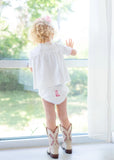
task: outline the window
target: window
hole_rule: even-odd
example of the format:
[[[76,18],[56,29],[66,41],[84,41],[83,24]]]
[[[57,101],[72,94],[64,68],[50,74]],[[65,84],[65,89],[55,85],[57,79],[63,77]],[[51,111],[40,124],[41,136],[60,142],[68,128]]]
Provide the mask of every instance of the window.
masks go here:
[[[12,7],[6,3],[6,7],[9,12],[6,12],[6,9],[4,9],[1,15],[9,18],[10,26],[10,32],[6,26],[8,22],[6,18],[3,18],[0,23],[4,24],[2,30],[2,34],[0,48],[1,52],[0,59],[0,120],[0,128],[1,132],[0,137],[1,140],[6,139],[13,139],[19,137],[41,136],[46,134],[45,129],[45,116],[40,97],[38,95],[37,90],[32,90],[32,74],[27,67],[28,61],[27,59],[28,53],[32,47],[27,40],[27,33],[24,31],[27,29],[22,27],[24,26],[17,27],[25,20],[23,24],[29,26],[28,18],[27,15],[28,11],[26,7],[25,13],[21,5],[17,0],[17,4],[12,2]],[[72,37],[75,43],[78,53],[77,57],[65,57],[65,61],[67,65],[71,78],[71,83],[67,85],[69,86],[70,90],[68,98],[68,111],[69,117],[73,125],[73,134],[82,134],[88,132],[87,113],[87,82],[88,72],[87,68],[88,48],[88,13],[89,1],[79,0],[74,0],[72,7],[72,12],[67,13],[68,16],[65,19],[64,17],[60,18],[63,11],[58,12],[59,21],[60,25],[59,32],[62,38],[61,40],[64,42],[66,38]],[[16,18],[17,29],[14,35],[14,27],[9,17]],[[15,12],[17,17],[13,16],[14,12],[14,8],[16,8]],[[17,20],[18,15],[20,18],[19,21],[19,24]],[[11,11],[12,9],[12,14],[7,14]],[[23,13],[19,15],[21,9]],[[24,0],[25,7],[27,5]],[[59,126],[59,122],[57,119],[57,123]],[[30,10],[30,4],[28,4],[29,8]],[[23,19],[23,15],[26,17]],[[4,48],[4,43],[6,45]]]
[[[1,99],[0,104],[0,120],[1,118],[0,125],[0,129],[1,131],[0,138],[11,137],[28,136],[45,135],[45,116],[42,104],[41,99],[38,95],[38,91],[34,91],[32,88],[32,73],[27,69],[0,69],[0,95]],[[83,68],[69,68],[69,72],[71,77],[71,83],[68,84],[70,90],[68,98],[68,109],[69,117],[73,125],[73,133],[83,133],[87,132],[87,100],[86,102],[87,96],[87,69]],[[59,126],[59,120],[57,123],[58,123]]]

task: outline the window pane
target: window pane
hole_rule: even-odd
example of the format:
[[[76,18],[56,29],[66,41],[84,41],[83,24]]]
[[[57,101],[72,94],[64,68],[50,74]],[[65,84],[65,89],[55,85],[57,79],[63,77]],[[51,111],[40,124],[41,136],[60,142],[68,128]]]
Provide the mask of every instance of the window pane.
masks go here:
[[[48,0],[48,2],[46,1],[40,1],[40,5],[39,6],[39,1],[23,0],[25,1],[13,1],[9,0],[8,2],[1,3],[0,9],[1,7],[0,16],[1,14],[0,21],[0,59],[25,59],[27,58],[30,51],[33,47],[33,46],[29,40],[29,29],[34,20],[39,17],[43,15],[49,15],[51,16],[57,31],[57,33],[55,37],[55,41],[61,40],[64,44],[66,39],[71,38],[74,40],[74,46],[77,50],[79,54],[75,57],[69,57],[72,58],[88,58],[88,38],[89,10],[89,0],[80,0],[60,1],[58,0],[54,1]]]
[[[74,57],[73,56],[69,57],[66,57],[72,59],[76,58],[81,59],[88,59],[88,38],[89,32],[88,34],[89,28],[89,0],[75,0],[73,3],[72,8],[72,12],[69,13],[65,19],[61,20],[61,25],[60,32],[61,38],[63,42],[67,39],[72,38],[74,42],[74,48],[76,48],[76,49],[78,53],[79,54]]]
[[[70,91],[68,97],[68,110],[69,118],[71,121],[73,125],[73,133],[83,133],[88,132],[88,124],[87,107],[87,80],[88,72],[87,68],[69,68],[70,78],[71,76],[71,82],[68,84],[69,90]]]
[[[41,99],[38,94],[38,91],[32,89],[32,73],[27,69],[0,69],[0,138],[11,137],[15,137],[39,135],[44,135],[46,134],[45,127],[45,114],[43,108]],[[88,127],[87,120],[87,69],[85,68],[79,68],[75,69],[69,68],[69,70],[71,77],[71,83],[67,85],[69,86],[70,90],[68,97],[68,110],[69,118],[71,122],[73,125],[73,133],[87,132],[88,130],[87,125]],[[57,119],[57,123],[59,126],[59,122]]]

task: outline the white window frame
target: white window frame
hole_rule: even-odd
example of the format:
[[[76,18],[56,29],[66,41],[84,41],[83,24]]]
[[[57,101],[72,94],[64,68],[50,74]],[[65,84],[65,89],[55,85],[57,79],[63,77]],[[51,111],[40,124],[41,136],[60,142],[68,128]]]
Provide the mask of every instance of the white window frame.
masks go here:
[[[28,60],[25,59],[21,60],[23,59],[7,60],[1,59],[0,62],[0,68],[27,68],[29,64],[29,60],[27,59]],[[79,67],[88,67],[88,59],[65,59],[65,64],[66,62],[67,67],[74,67],[72,68]]]
[[[10,139],[8,141],[7,137],[6,140],[2,140],[1,138],[0,143],[0,149],[18,148],[29,147],[34,147],[47,146],[48,144],[48,140],[47,136],[45,137],[43,137],[39,136],[38,138],[34,137],[32,138],[30,137],[21,139],[21,137],[16,139],[16,137],[14,140]],[[0,60],[0,68],[27,68],[29,63],[29,62],[28,58],[27,60],[17,59],[19,60]],[[69,68],[74,67],[72,68],[83,67],[88,68],[88,60],[86,59],[65,59],[65,62],[68,68],[71,67]],[[88,137],[88,134],[83,135],[85,134],[80,135],[82,134],[77,135],[73,134],[72,137],[72,143],[74,144],[78,143],[76,144],[83,143],[88,143],[99,142],[99,140],[95,140],[91,138]],[[63,142],[62,141],[62,135],[59,135],[59,143]]]

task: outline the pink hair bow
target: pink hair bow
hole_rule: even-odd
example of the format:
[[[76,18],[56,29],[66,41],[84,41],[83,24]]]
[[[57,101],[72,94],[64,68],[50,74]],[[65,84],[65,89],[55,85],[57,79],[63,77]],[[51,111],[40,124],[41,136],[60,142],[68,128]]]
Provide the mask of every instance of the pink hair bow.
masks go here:
[[[47,22],[51,23],[51,18],[49,16],[45,16],[47,17],[37,18],[38,21],[42,21],[43,20]]]
[[[45,19],[47,22],[51,22],[51,18],[48,16],[46,16]]]

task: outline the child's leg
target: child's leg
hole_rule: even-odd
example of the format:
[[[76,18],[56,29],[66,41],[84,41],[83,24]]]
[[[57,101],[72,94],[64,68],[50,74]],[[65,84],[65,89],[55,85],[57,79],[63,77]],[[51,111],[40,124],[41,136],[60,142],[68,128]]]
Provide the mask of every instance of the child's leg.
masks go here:
[[[50,157],[54,158],[58,158],[59,152],[58,136],[59,130],[58,126],[56,126],[56,116],[55,109],[55,105],[43,99],[42,98],[44,109],[45,109],[46,119],[46,131],[48,136],[49,142],[49,146],[47,152],[50,156]]]
[[[67,97],[64,102],[58,105],[57,106],[58,117],[59,117],[61,123],[60,128],[62,132],[63,136],[63,142],[61,146],[65,151],[66,153],[71,154],[72,152],[72,139],[71,137],[72,125],[69,121],[67,113]]]
[[[56,126],[56,117],[55,108],[54,104],[51,103],[43,99],[42,99],[45,112],[46,118],[46,124],[49,129],[53,131],[55,130]]]
[[[60,104],[55,106],[57,106],[57,111],[59,119],[60,119],[61,125],[67,129],[70,125],[70,124],[67,113],[67,98],[64,100],[65,101]]]

